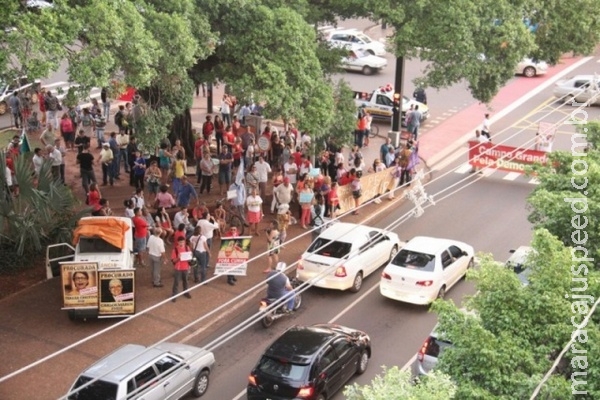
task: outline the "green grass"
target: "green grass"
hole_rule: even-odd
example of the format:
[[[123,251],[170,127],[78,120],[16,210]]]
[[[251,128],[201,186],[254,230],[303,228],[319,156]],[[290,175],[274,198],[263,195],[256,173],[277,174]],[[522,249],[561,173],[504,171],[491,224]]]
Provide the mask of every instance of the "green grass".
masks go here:
[[[0,132],[0,148],[5,149],[12,140],[13,136],[22,134],[20,130],[12,129],[8,129]],[[44,147],[39,138],[39,134],[27,134],[31,151],[33,152],[33,149],[37,147],[42,148]]]

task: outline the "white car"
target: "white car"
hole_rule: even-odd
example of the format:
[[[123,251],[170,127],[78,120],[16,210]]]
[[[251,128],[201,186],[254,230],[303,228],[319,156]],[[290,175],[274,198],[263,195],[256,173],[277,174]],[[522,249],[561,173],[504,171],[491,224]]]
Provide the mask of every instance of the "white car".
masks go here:
[[[373,55],[379,56],[383,56],[386,54],[385,45],[381,42],[372,39],[359,30],[353,29],[347,29],[343,30],[337,30],[330,33],[328,39],[331,44],[337,47],[346,48],[350,50],[362,49]]]
[[[66,397],[70,400],[94,400],[98,399],[129,400],[150,400],[179,399],[191,392],[193,397],[200,397],[206,393],[209,383],[209,375],[215,363],[215,359],[213,353],[198,347],[176,343],[164,343],[150,348],[141,345],[131,344],[123,346],[86,369],[76,380]]]
[[[354,50],[350,50],[348,56],[342,58],[342,65],[344,69],[351,71],[359,71],[366,75],[370,75],[381,70],[387,66],[387,59],[372,54],[362,49],[356,49]]]
[[[33,104],[38,103],[38,93],[40,89],[41,81],[39,80],[29,80],[26,75],[13,80],[8,84],[4,81],[0,79],[0,115],[2,115],[9,111],[8,100],[11,95],[16,91],[21,95],[26,95]]]
[[[473,247],[459,241],[429,237],[415,237],[407,243],[386,267],[382,273],[380,285],[380,292],[383,296],[400,301],[420,305],[430,304],[437,298],[443,298],[448,290],[458,282],[466,273],[468,269],[474,267],[474,252]]]
[[[548,64],[544,61],[535,61],[529,58],[525,58],[516,66],[515,70],[515,74],[519,74],[523,75],[527,77],[534,77],[540,75],[546,74],[548,68]]]
[[[395,233],[368,226],[349,223],[335,223],[319,235],[302,255],[297,268],[296,275],[297,279],[303,282],[310,282],[317,287],[358,292],[362,285],[363,279],[394,258],[400,246],[399,238]]]
[[[563,99],[565,103],[569,104],[575,101],[582,104],[592,100],[590,104],[600,104],[600,76],[596,75],[578,75],[573,77],[558,81],[553,91],[555,97]]]

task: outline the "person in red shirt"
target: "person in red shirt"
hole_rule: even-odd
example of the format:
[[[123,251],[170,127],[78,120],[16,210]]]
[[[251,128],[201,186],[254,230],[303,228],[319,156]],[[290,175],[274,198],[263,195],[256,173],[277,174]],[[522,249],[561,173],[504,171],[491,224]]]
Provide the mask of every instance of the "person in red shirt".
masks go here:
[[[186,227],[184,223],[178,225],[173,235],[174,241],[174,243],[178,243],[177,242],[180,238],[184,238],[182,239],[186,240]]]
[[[99,209],[99,203],[101,198],[101,194],[97,184],[96,182],[92,182],[94,183],[90,184],[89,191],[87,195],[87,205],[91,207],[95,210],[97,206]]]
[[[298,169],[300,168],[302,161],[302,157],[303,153],[301,151],[301,147],[297,145],[296,150],[292,155],[293,159]]]
[[[174,267],[174,280],[172,290],[172,302],[176,302],[176,296],[179,291],[179,281],[182,281],[183,291],[188,291],[187,277],[189,270],[189,263],[187,256],[191,256],[191,250],[187,244],[185,237],[179,237],[171,253],[171,257]],[[191,293],[185,293],[184,296],[191,299]]]
[[[243,149],[241,143],[241,139],[239,138],[235,138],[235,142],[232,148],[233,162],[233,167],[237,169],[241,164],[241,160],[243,155]]]
[[[352,182],[353,178],[350,173],[351,172],[346,172],[339,180],[339,185],[342,186],[349,184]]]
[[[239,138],[241,125],[239,120],[237,116],[234,115],[233,117],[232,126],[232,131],[233,133],[237,138],[238,136]]]
[[[138,264],[143,267],[145,266],[144,259],[144,255],[146,251],[146,247],[148,234],[148,223],[146,219],[142,216],[142,212],[141,208],[137,207],[134,210],[134,217],[132,218],[132,222],[134,226],[134,250]]]
[[[339,199],[337,191],[339,185],[335,182],[332,182],[330,189],[327,195],[327,199],[329,207],[330,212],[328,216],[333,219],[337,217],[337,212],[340,208],[339,203]]]
[[[210,115],[208,115],[207,117],[206,115],[206,120],[203,125],[202,130],[202,136],[203,134],[204,139],[210,143],[212,136],[214,133],[215,128]]]
[[[223,134],[223,143],[231,147],[232,149],[235,144],[236,140],[237,139],[232,130],[231,126],[227,126],[224,133]]]

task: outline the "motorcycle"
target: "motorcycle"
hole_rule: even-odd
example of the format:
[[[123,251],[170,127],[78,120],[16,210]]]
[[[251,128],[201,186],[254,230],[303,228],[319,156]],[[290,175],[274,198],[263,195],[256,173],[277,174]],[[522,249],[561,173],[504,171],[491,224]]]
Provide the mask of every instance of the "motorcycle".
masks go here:
[[[264,313],[261,322],[264,328],[268,328],[272,325],[274,321],[282,317],[288,316],[291,314],[283,309],[288,301],[275,298],[263,298],[260,302],[259,312]],[[294,291],[294,304],[293,311],[299,309],[302,303],[302,294]],[[294,278],[290,280],[290,283],[294,289],[301,285],[301,282]],[[269,306],[279,300],[282,302],[277,307],[269,309]]]

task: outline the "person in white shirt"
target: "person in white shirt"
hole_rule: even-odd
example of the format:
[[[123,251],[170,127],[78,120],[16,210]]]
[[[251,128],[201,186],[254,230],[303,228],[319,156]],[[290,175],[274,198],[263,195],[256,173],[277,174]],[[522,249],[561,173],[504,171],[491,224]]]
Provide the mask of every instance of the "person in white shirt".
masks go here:
[[[36,176],[39,176],[39,173],[42,166],[45,160],[43,156],[42,151],[40,148],[35,148],[34,151],[34,156],[32,157],[32,161],[34,169]]]
[[[488,140],[491,141],[491,137],[490,130],[491,123],[489,119],[489,115],[487,112],[484,116],[484,118],[481,129],[481,135],[487,137]]]
[[[290,158],[286,164],[284,164],[284,170],[285,178],[288,178],[290,183],[293,185],[295,185],[297,181],[297,171],[298,173],[297,167],[293,159],[294,158]]]
[[[256,168],[256,172],[258,176],[258,182],[259,194],[261,198],[266,198],[266,190],[268,179],[268,174],[272,172],[271,170],[271,166],[265,161],[263,156],[261,154],[258,161],[254,165]]]
[[[56,180],[60,180],[60,167],[62,163],[62,155],[59,149],[54,146],[50,144],[46,146],[47,153],[49,158],[52,162],[51,169],[53,178]]]
[[[201,219],[198,220],[196,227],[200,228],[202,234],[206,239],[209,248],[211,248],[215,230],[219,230],[219,224],[208,212],[204,212]]]
[[[196,267],[193,268],[194,283],[200,283],[206,280],[206,276],[207,272],[210,248],[208,244],[207,239],[201,232],[202,228],[197,226],[194,231],[193,235],[190,239],[190,243],[192,251],[198,262]]]
[[[226,94],[225,94],[221,103],[221,113],[223,121],[226,122],[227,125],[231,125],[231,101],[228,95]]]
[[[173,226],[176,230],[182,223],[185,226],[186,236],[187,237],[191,236],[194,229],[189,220],[189,215],[187,207],[182,207],[180,211],[176,213],[173,219]]]
[[[162,230],[159,228],[155,228],[152,230],[152,234],[148,240],[147,246],[152,274],[153,282],[153,287],[163,287],[161,280],[161,270],[162,264],[166,261],[165,250],[165,245],[163,240],[161,237]]]
[[[254,235],[259,236],[258,230],[258,226],[261,221],[263,216],[262,207],[263,200],[258,194],[257,189],[252,189],[251,194],[246,198],[247,214],[247,221],[250,226],[251,233],[254,233]]]

